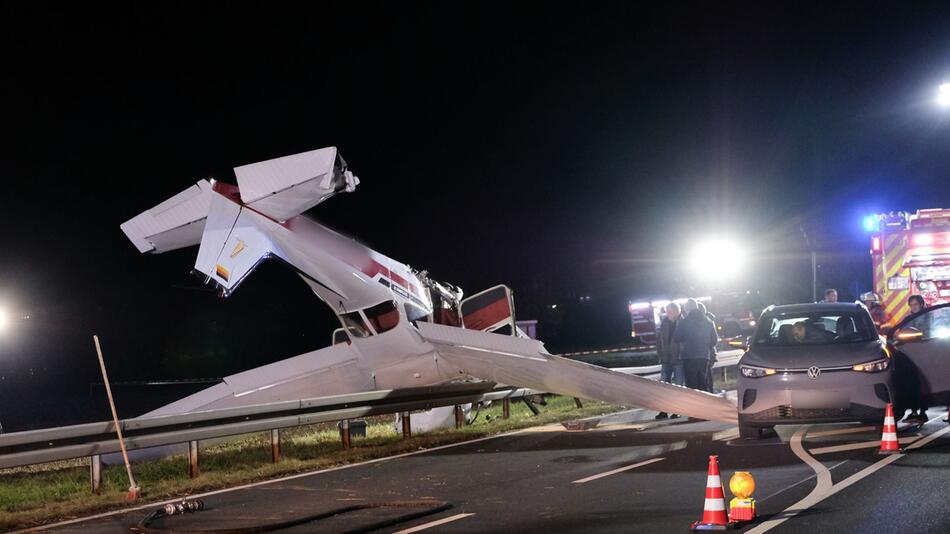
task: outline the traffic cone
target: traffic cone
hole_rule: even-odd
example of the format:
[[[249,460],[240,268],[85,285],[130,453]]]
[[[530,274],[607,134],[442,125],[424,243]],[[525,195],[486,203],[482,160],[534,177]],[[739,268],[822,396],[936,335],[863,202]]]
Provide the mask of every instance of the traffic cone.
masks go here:
[[[709,464],[705,496],[704,510],[702,520],[692,524],[691,530],[726,530],[730,527],[728,516],[726,512],[723,487],[721,481],[718,463],[718,456],[712,454],[709,458]]]
[[[897,437],[895,420],[892,405],[888,402],[886,409],[880,449],[878,454],[885,455],[901,453]]]

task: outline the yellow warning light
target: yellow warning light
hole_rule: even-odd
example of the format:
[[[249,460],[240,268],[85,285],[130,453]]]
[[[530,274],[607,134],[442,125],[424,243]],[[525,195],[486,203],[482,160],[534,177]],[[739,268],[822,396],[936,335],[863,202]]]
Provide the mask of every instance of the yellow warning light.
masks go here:
[[[734,496],[743,499],[749,498],[753,493],[755,489],[755,482],[752,476],[749,472],[735,472],[729,482],[729,487]]]
[[[756,514],[755,509],[755,500],[751,496],[755,489],[755,483],[752,475],[748,472],[736,472],[731,478],[729,482],[729,487],[731,491],[735,496],[730,502],[730,510],[729,515],[732,522],[750,521],[755,518]]]

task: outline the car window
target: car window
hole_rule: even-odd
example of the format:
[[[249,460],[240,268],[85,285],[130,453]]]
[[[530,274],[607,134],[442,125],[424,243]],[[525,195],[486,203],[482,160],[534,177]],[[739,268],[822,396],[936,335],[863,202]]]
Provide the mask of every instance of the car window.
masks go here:
[[[818,312],[811,313],[779,314],[763,316],[756,331],[754,343],[770,345],[829,344],[863,342],[871,341],[877,338],[877,333],[867,313],[852,312],[833,314]]]
[[[932,339],[940,339],[950,337],[950,307],[942,307],[929,310],[907,321],[903,326],[916,328],[923,333],[923,340]]]

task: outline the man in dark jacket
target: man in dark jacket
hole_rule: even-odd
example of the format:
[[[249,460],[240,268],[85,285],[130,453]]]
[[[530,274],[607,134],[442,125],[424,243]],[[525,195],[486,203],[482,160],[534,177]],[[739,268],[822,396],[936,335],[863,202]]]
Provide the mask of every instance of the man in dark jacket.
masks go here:
[[[673,341],[673,335],[681,318],[680,306],[674,302],[670,302],[665,309],[665,315],[661,321],[660,327],[657,339],[657,348],[658,358],[661,365],[661,381],[684,386],[684,367],[679,355],[679,344]],[[664,419],[669,415],[665,412],[660,412],[655,419]],[[669,417],[676,417],[675,413]]]
[[[709,311],[701,301],[697,304],[699,309],[713,325],[713,333],[716,334],[716,339],[712,347],[709,352],[709,358],[707,363],[707,367],[705,385],[704,390],[713,394],[713,375],[712,371],[713,367],[718,360],[717,355],[716,344],[718,344],[718,335],[715,327],[716,325],[716,316]]]
[[[685,305],[686,317],[678,324],[673,336],[673,341],[680,344],[680,356],[683,361],[686,387],[700,390],[704,389],[710,352],[715,346],[718,340],[714,325],[699,309],[696,301],[690,298]]]

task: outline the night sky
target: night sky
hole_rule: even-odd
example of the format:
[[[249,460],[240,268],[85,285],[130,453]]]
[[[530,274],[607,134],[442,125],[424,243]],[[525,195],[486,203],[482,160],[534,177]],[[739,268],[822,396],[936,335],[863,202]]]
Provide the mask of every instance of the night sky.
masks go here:
[[[867,213],[950,206],[950,110],[941,113],[932,102],[938,84],[950,78],[950,5],[945,3],[758,4],[681,2],[663,9],[639,3],[465,3],[325,2],[279,8],[267,2],[238,9],[223,3],[62,7],[37,3],[6,3],[0,9],[3,109],[0,304],[29,317],[0,337],[0,423],[14,396],[64,390],[87,391],[97,372],[91,334],[100,334],[115,381],[216,377],[325,346],[336,322],[294,274],[276,264],[265,264],[224,302],[189,275],[197,248],[155,256],[138,254],[118,225],[207,176],[233,183],[235,166],[334,144],[362,181],[355,194],[339,195],[308,214],[400,261],[473,292],[501,282],[514,287],[520,318],[549,320],[548,343],[553,350],[613,343],[628,335],[627,299],[706,291],[684,275],[681,262],[692,238],[717,230],[739,236],[755,256],[740,289],[760,290],[779,303],[810,298],[810,274],[800,226],[812,234],[820,251],[820,287],[868,289],[870,264],[860,218]],[[550,318],[553,302],[573,315]]]

